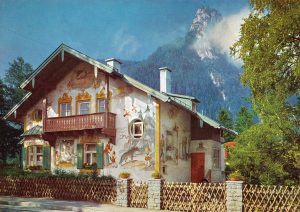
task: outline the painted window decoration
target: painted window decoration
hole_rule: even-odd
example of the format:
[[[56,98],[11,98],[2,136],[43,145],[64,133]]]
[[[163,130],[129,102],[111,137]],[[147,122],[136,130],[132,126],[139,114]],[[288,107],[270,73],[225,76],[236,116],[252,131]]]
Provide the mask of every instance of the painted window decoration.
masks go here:
[[[97,159],[96,154],[97,156],[96,148],[96,144],[84,144],[84,165],[86,166],[90,166],[97,163]]]
[[[42,146],[29,146],[28,149],[28,165],[29,167],[36,166],[43,166],[43,150]]]
[[[105,112],[105,99],[97,99],[97,106],[98,104],[97,110],[98,108],[97,112],[100,113]]]
[[[32,113],[32,120],[37,122],[42,120],[42,110],[38,109],[35,109]]]
[[[56,165],[63,164],[65,164],[74,165],[75,159],[74,141],[75,140],[59,140],[56,144]]]
[[[82,115],[87,114],[91,113],[90,112],[90,108],[91,96],[88,92],[84,92],[83,90],[83,92],[78,94],[76,98],[76,114]]]
[[[113,92],[109,91],[109,96],[107,100],[107,93],[105,89],[103,87],[96,95],[96,112],[101,113],[106,112],[106,108],[109,111],[111,111],[112,103],[112,93]]]
[[[220,159],[220,149],[213,149],[213,168],[219,169],[220,167],[220,162],[221,164]]]
[[[71,108],[72,101],[72,97],[70,96],[66,93],[64,93],[63,96],[58,99],[58,112],[59,116],[68,116],[72,115],[72,106]]]
[[[131,122],[130,127],[130,132],[132,137],[135,138],[141,138],[143,136],[144,130],[144,126],[143,122],[139,119],[135,119]]]
[[[61,104],[60,105],[60,116],[70,116],[71,114],[71,104],[69,103],[63,103]]]
[[[88,101],[81,101],[83,102],[79,102],[79,114],[82,115],[89,114],[90,112],[90,102]]]

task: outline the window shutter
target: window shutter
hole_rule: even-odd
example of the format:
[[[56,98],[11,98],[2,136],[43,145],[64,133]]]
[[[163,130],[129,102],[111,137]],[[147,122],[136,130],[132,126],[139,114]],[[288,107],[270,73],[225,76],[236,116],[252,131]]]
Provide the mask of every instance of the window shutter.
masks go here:
[[[103,150],[104,144],[102,143],[98,143],[96,144],[96,148],[97,164],[97,168],[103,169]]]
[[[82,149],[83,145],[81,144],[77,144],[77,169],[82,169],[83,167],[83,160],[82,153],[83,153]]]
[[[44,169],[48,169],[49,171],[50,167],[50,146],[43,146],[43,167]]]
[[[23,146],[22,147],[22,166],[24,170],[27,166],[27,148]]]

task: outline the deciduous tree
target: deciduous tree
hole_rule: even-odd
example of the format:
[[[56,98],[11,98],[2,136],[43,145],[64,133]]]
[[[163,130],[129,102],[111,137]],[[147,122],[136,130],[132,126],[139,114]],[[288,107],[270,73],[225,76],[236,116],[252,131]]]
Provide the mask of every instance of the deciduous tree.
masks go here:
[[[283,184],[300,183],[300,165],[299,161],[300,143],[300,121],[299,117],[300,111],[296,103],[295,98],[300,96],[300,21],[300,0],[249,0],[253,7],[252,11],[245,21],[241,28],[241,34],[240,39],[232,46],[232,53],[244,61],[244,71],[241,77],[242,84],[250,87],[251,91],[253,107],[262,122],[243,132],[237,139],[238,144],[231,156],[231,165],[242,170],[247,179],[255,182],[268,184],[273,183]]]

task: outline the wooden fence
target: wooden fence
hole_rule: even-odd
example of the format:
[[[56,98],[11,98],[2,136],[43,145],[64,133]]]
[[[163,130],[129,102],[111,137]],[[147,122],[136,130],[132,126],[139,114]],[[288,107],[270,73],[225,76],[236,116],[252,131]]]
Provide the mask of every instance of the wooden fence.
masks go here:
[[[290,186],[271,186],[253,185],[245,184],[243,190],[243,202],[244,210],[247,211],[300,211],[300,187]]]
[[[162,186],[162,209],[176,211],[180,210],[181,211],[226,211],[226,183],[178,183],[164,182]]]
[[[158,194],[153,195],[151,192],[153,187],[147,182],[137,182],[131,181],[128,191],[128,207],[149,208],[149,199],[159,196],[159,208],[166,210],[179,211],[226,211],[231,204],[236,204],[240,208],[239,211],[300,211],[300,186],[263,186],[246,184],[238,190],[234,186],[235,194],[243,197],[239,202],[230,202],[228,192],[231,188],[225,183],[180,183],[159,181]],[[8,195],[24,197],[46,197],[67,200],[86,200],[104,203],[115,203],[117,198],[117,185],[116,180],[109,179],[61,178],[56,177],[36,178],[0,177],[0,195]]]
[[[95,179],[65,178],[59,178],[55,177],[47,178],[28,178],[6,177],[0,177],[0,195],[8,195],[24,197],[45,197],[66,200],[86,200],[99,202],[104,203],[113,203],[116,199],[116,181],[114,180]]]
[[[148,198],[148,184],[147,182],[139,181],[131,181],[130,185],[129,198],[129,207],[142,208],[147,208]]]

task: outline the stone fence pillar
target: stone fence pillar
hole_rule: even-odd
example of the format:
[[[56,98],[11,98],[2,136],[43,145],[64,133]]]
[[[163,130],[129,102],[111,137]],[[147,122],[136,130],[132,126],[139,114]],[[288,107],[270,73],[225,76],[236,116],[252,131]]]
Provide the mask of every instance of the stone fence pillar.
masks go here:
[[[226,181],[227,186],[226,193],[227,197],[226,201],[227,211],[230,212],[242,212],[243,206],[242,199],[243,201],[243,195],[242,191],[243,187],[243,181]]]
[[[161,209],[161,197],[162,189],[163,179],[149,179],[148,182],[148,209],[159,210]]]
[[[133,179],[118,179],[117,182],[117,196],[116,205],[123,207],[128,207],[129,203],[129,196],[130,188],[130,184],[132,180]]]

